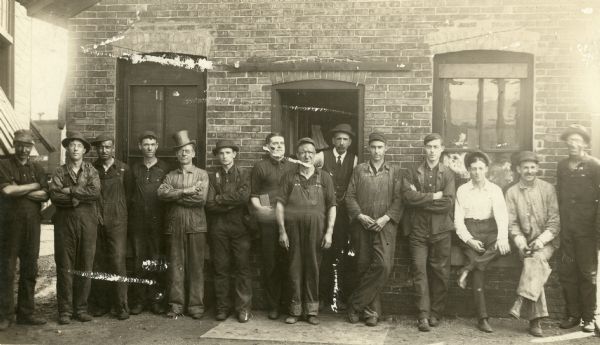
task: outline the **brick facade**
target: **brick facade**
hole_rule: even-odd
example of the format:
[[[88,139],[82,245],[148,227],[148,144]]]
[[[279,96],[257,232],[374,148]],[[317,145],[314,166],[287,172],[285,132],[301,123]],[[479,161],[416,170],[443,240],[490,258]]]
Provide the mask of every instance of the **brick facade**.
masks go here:
[[[303,1],[113,0],[105,0],[70,19],[70,68],[67,93],[67,122],[70,129],[82,131],[90,137],[103,132],[114,133],[116,120],[116,57],[124,53],[156,51],[204,55],[215,65],[207,74],[206,125],[206,144],[210,149],[218,139],[235,139],[242,148],[240,163],[248,167],[259,157],[263,139],[271,130],[271,91],[273,85],[293,81],[316,79],[343,81],[364,86],[364,123],[360,124],[366,135],[376,127],[390,134],[389,159],[404,166],[422,160],[421,139],[432,128],[433,55],[464,50],[502,50],[528,53],[534,56],[534,98],[533,148],[541,154],[543,177],[553,180],[557,161],[567,153],[557,138],[562,129],[574,121],[591,127],[591,114],[600,113],[598,103],[598,57],[600,9],[593,9],[593,0],[457,0],[331,1],[309,0]],[[275,71],[235,72],[238,63],[347,62],[389,62],[404,67],[397,71]],[[414,311],[411,300],[412,289],[405,241],[401,238],[392,278],[385,292],[387,313],[408,313]],[[490,297],[498,301],[496,313],[503,315],[513,295],[518,273],[511,267],[498,269],[490,273]],[[451,288],[449,314],[464,314],[468,293]],[[553,274],[547,294],[552,315],[560,314],[562,303],[558,285]]]

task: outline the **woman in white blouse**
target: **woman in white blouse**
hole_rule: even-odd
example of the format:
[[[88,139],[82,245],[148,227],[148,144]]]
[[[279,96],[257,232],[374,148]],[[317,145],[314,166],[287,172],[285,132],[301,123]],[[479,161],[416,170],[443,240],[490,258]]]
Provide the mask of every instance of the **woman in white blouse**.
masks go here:
[[[455,211],[455,226],[458,237],[465,243],[463,251],[467,259],[467,264],[463,267],[459,280],[459,284],[464,290],[468,275],[472,271],[472,279],[474,300],[479,319],[478,328],[484,332],[490,333],[494,331],[489,324],[485,301],[484,286],[484,273],[488,264],[499,255],[507,254],[510,250],[508,239],[508,212],[501,188],[487,179],[486,175],[490,161],[485,153],[478,151],[468,153],[465,157],[465,166],[469,172],[471,180],[458,188],[456,196]]]

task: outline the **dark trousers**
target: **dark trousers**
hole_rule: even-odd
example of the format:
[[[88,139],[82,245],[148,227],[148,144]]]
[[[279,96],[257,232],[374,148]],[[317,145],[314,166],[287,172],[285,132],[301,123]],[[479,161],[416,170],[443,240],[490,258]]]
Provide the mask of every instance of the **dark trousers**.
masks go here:
[[[172,234],[167,235],[168,247],[168,259],[167,277],[169,282],[168,295],[168,302],[172,310],[182,314],[186,305],[187,311],[190,315],[204,313],[204,307],[203,301],[204,293],[204,262],[206,246],[206,233],[187,233],[180,229],[174,229]]]
[[[357,278],[356,287],[349,299],[349,305],[355,312],[362,312],[367,317],[371,316],[378,317],[381,315],[381,310],[380,293],[387,281],[393,267],[393,262],[395,247],[397,229],[397,225],[390,222],[379,232],[364,229],[357,221],[352,224],[352,247],[356,255],[356,274]]]
[[[21,214],[22,216],[5,223],[0,231],[0,320],[12,320],[15,311],[14,300],[14,284],[17,257],[19,261],[19,275],[17,307],[16,311],[18,316],[28,316],[34,313],[34,293],[38,268],[37,263],[40,244],[40,219],[39,210],[33,210],[28,214]],[[11,218],[16,215],[9,215]]]
[[[252,290],[252,278],[249,253],[251,245],[248,230],[243,226],[219,227],[213,227],[210,232],[212,257],[215,270],[215,276],[214,280],[216,297],[216,307],[218,311],[223,311],[228,312],[232,306],[230,295],[230,282],[233,275],[234,285],[234,304],[236,312],[251,310]]]
[[[563,253],[560,266],[559,277],[566,303],[567,315],[589,321],[593,321],[596,305],[596,282],[597,262],[596,241],[595,237],[573,237],[563,236],[561,240],[561,249]],[[572,257],[564,254],[565,253],[572,253]]]
[[[463,270],[467,270],[472,272],[472,285],[474,302],[478,318],[488,318],[484,291],[485,279],[485,271],[489,263],[498,257],[499,253],[496,247],[498,232],[496,224],[494,219],[482,220],[472,220],[466,219],[465,224],[474,239],[482,242],[485,250],[483,253],[478,253],[465,244],[463,247],[463,251],[469,261]]]
[[[105,219],[106,224],[98,227],[98,231],[93,269],[95,273],[106,273],[126,277],[127,224],[125,220],[119,222],[109,221]],[[106,280],[98,279],[92,279],[90,295],[90,304],[96,308],[109,308],[112,306],[117,313],[123,310],[128,310],[127,301],[127,283],[123,282],[110,282]]]
[[[259,223],[261,232],[261,239],[262,259],[263,269],[262,276],[264,287],[267,306],[270,310],[279,310],[283,301],[287,306],[287,301],[286,280],[288,276],[288,263],[286,251],[279,244],[279,236],[278,227],[275,222]]]
[[[321,245],[323,237],[325,224],[323,216],[307,214],[307,215],[286,220],[286,230],[289,240],[289,264],[290,290],[291,298],[289,310],[289,314],[293,316],[308,315],[318,315],[319,299],[319,267],[321,260]]]
[[[409,238],[409,242],[411,253],[413,274],[413,278],[417,300],[417,306],[419,311],[418,318],[421,319],[430,317],[430,313],[434,316],[439,317],[442,315],[445,308],[450,270],[450,261],[451,239],[450,231],[424,237],[411,232]]]
[[[98,220],[94,207],[87,205],[81,205],[74,209],[62,209],[58,208],[54,217],[54,236],[55,258],[57,273],[57,289],[58,311],[60,315],[67,315],[87,313],[87,302],[90,290],[91,280],[78,273],[92,273],[96,244]]]
[[[336,219],[332,239],[332,244],[330,248],[323,251],[319,277],[319,292],[320,300],[327,304],[331,304],[338,300],[346,302],[351,289],[348,275],[351,274],[350,260],[347,254],[350,247],[350,228],[346,208],[338,202]]]

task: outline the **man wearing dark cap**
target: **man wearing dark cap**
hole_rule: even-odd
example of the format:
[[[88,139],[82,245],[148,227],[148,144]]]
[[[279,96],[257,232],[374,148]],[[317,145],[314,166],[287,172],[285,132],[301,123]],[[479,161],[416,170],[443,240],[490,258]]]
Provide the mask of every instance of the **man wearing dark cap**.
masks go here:
[[[454,223],[458,237],[464,242],[463,251],[467,259],[467,264],[463,267],[459,280],[459,286],[465,289],[467,276],[472,272],[473,295],[478,319],[478,329],[487,333],[494,332],[489,324],[484,291],[485,279],[485,271],[489,263],[500,255],[505,255],[511,250],[508,241],[508,214],[504,197],[501,188],[488,180],[486,176],[490,162],[488,156],[480,151],[466,153],[464,160],[465,166],[469,172],[471,180],[458,188],[456,195]]]
[[[307,322],[314,325],[319,323],[317,318],[319,303],[319,267],[321,259],[321,248],[326,249],[331,246],[333,230],[336,216],[336,199],[332,179],[328,173],[314,167],[314,160],[316,152],[315,143],[311,138],[301,138],[297,144],[297,154],[300,161],[296,170],[285,174],[281,180],[281,191],[277,200],[276,215],[279,231],[279,243],[289,252],[289,274],[291,290],[291,299],[289,309],[289,315],[286,319],[286,323],[295,324],[301,316],[305,316]]]
[[[126,277],[127,225],[127,205],[130,193],[131,183],[131,172],[126,164],[114,158],[114,139],[110,135],[100,134],[91,143],[95,148],[98,158],[93,164],[98,173],[101,183],[101,192],[100,207],[103,223],[99,228],[94,261],[94,271],[116,275],[122,277]],[[123,282],[111,282],[96,278],[92,283],[90,298],[91,309],[94,316],[102,316],[112,309],[119,320],[129,319],[127,296],[127,284]]]
[[[168,304],[170,309],[167,313],[167,318],[176,319],[185,312],[194,319],[202,318],[205,310],[203,298],[204,294],[204,260],[207,248],[206,243],[207,222],[204,207],[207,199],[209,180],[208,175],[205,170],[196,167],[193,163],[195,152],[196,141],[190,139],[187,130],[181,130],[173,135],[175,143],[174,149],[179,163],[179,168],[168,173],[157,191],[159,199],[169,204],[166,216],[166,225],[165,230],[167,245]]]
[[[228,140],[218,141],[212,152],[218,158],[220,166],[214,173],[209,175],[210,181],[206,205],[206,209],[209,217],[209,235],[211,242],[212,259],[215,269],[216,319],[220,321],[225,320],[231,311],[233,305],[239,321],[243,323],[248,321],[250,317],[252,294],[252,276],[250,264],[250,255],[251,239],[248,230],[244,224],[244,218],[248,213],[247,205],[249,200],[250,190],[250,176],[248,171],[236,165],[235,160],[239,151],[239,146]],[[230,280],[232,276],[234,281],[233,294],[230,294]],[[234,295],[234,303],[231,302],[230,295]]]
[[[62,142],[67,154],[67,163],[56,169],[51,179],[49,189],[52,202],[56,208],[56,212],[53,218],[54,228],[55,257],[57,273],[57,294],[59,318],[59,324],[68,324],[74,312],[76,319],[82,322],[92,321],[92,317],[88,312],[88,299],[91,283],[89,277],[92,273],[95,252],[98,227],[102,220],[98,204],[101,194],[100,190],[101,185],[97,170],[91,164],[83,160],[85,154],[90,150],[91,146],[81,133],[71,131]]]
[[[261,239],[262,273],[263,285],[268,312],[268,317],[273,320],[279,318],[280,310],[283,303],[287,306],[286,296],[287,260],[287,253],[279,244],[279,234],[275,214],[276,198],[279,192],[281,177],[289,171],[295,170],[297,164],[291,162],[285,156],[285,139],[280,133],[271,133],[265,139],[264,149],[268,152],[263,159],[254,165],[251,172],[251,191],[250,200],[252,213],[257,219],[259,225]]]
[[[370,161],[355,166],[347,191],[345,201],[351,225],[352,245],[353,250],[356,255],[356,269],[355,274],[357,281],[356,287],[348,301],[348,320],[352,323],[359,322],[359,313],[362,313],[368,326],[376,326],[381,315],[380,293],[385,285],[393,267],[397,228],[403,212],[401,189],[402,185],[402,175],[401,170],[385,161],[385,154],[388,148],[385,134],[375,131],[369,135],[369,141]]]
[[[403,218],[403,232],[408,236],[412,259],[413,278],[416,294],[419,313],[418,318],[418,330],[425,332],[438,325],[444,310],[447,296],[450,267],[451,233],[454,228],[451,215],[455,194],[455,176],[451,169],[440,163],[441,154],[444,150],[443,139],[438,133],[431,133],[424,138],[424,145],[426,156],[422,163],[409,169],[406,178],[404,197],[407,212]]]
[[[45,319],[34,316],[34,295],[37,273],[37,261],[39,253],[41,224],[41,203],[48,200],[48,186],[46,174],[40,165],[30,160],[30,154],[34,144],[33,136],[29,130],[19,130],[14,133],[13,144],[16,152],[8,158],[0,161],[0,331],[7,329],[13,320],[15,312],[14,299],[14,281],[16,270],[17,257],[20,265],[19,276],[18,301],[16,310],[17,324],[40,325],[47,323]]]
[[[518,182],[509,188],[506,194],[506,200],[509,217],[509,235],[519,251],[519,255],[523,262],[523,267],[517,291],[517,298],[510,312],[515,318],[521,318],[522,310],[529,321],[529,334],[539,337],[543,336],[540,320],[549,316],[547,308],[544,290],[544,285],[551,271],[548,261],[558,246],[558,234],[560,230],[560,220],[556,192],[554,186],[547,182],[537,178],[539,160],[536,154],[530,151],[522,151],[515,158],[517,165],[516,169],[520,177]]]
[[[132,186],[130,202],[128,208],[129,219],[128,236],[128,258],[133,266],[132,271],[133,277],[152,280],[157,283],[150,285],[135,283],[129,285],[128,302],[131,314],[135,315],[140,313],[146,308],[150,308],[154,313],[159,314],[164,312],[165,276],[165,250],[162,239],[163,232],[164,206],[158,198],[157,191],[165,176],[169,171],[169,165],[155,156],[159,145],[157,135],[151,131],[145,131],[138,137],[138,147],[144,159],[131,165]]]
[[[594,331],[594,313],[596,306],[596,283],[597,265],[596,246],[600,225],[600,221],[598,217],[598,200],[600,200],[600,165],[598,160],[588,155],[585,151],[590,142],[590,136],[585,128],[580,125],[572,125],[562,133],[561,140],[565,141],[568,151],[568,157],[558,163],[557,172],[557,186],[561,225],[561,249],[562,254],[559,277],[566,302],[566,314],[560,325],[561,328],[571,328],[580,324],[580,320],[583,319],[582,331],[589,332]]]
[[[347,256],[350,238],[348,218],[344,200],[349,181],[353,170],[357,164],[358,158],[354,152],[348,152],[355,135],[350,124],[339,124],[330,131],[333,148],[319,153],[323,156],[320,160],[324,162],[322,169],[330,174],[334,183],[337,203],[336,212],[336,217],[331,248],[323,252],[323,258],[320,270],[320,301],[325,305],[330,305],[338,309],[344,309],[347,296],[344,295],[344,291],[349,289],[347,276],[350,272],[349,261]],[[318,155],[315,161],[319,160]]]

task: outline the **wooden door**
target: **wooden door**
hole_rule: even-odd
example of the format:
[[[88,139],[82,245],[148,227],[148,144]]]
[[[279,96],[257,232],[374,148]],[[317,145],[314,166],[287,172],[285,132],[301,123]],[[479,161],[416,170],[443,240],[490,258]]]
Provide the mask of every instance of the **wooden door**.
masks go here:
[[[184,129],[188,130],[190,137],[197,140],[195,165],[205,167],[206,146],[205,119],[206,107],[206,72],[173,67],[150,62],[135,64],[125,61],[120,61],[118,67],[118,81],[120,98],[117,107],[118,111],[117,136],[117,155],[127,163],[141,159],[142,155],[139,151],[137,138],[144,130],[153,130],[159,137],[159,148],[157,154],[159,158],[175,163],[173,148],[174,143],[172,137],[173,133]]]

